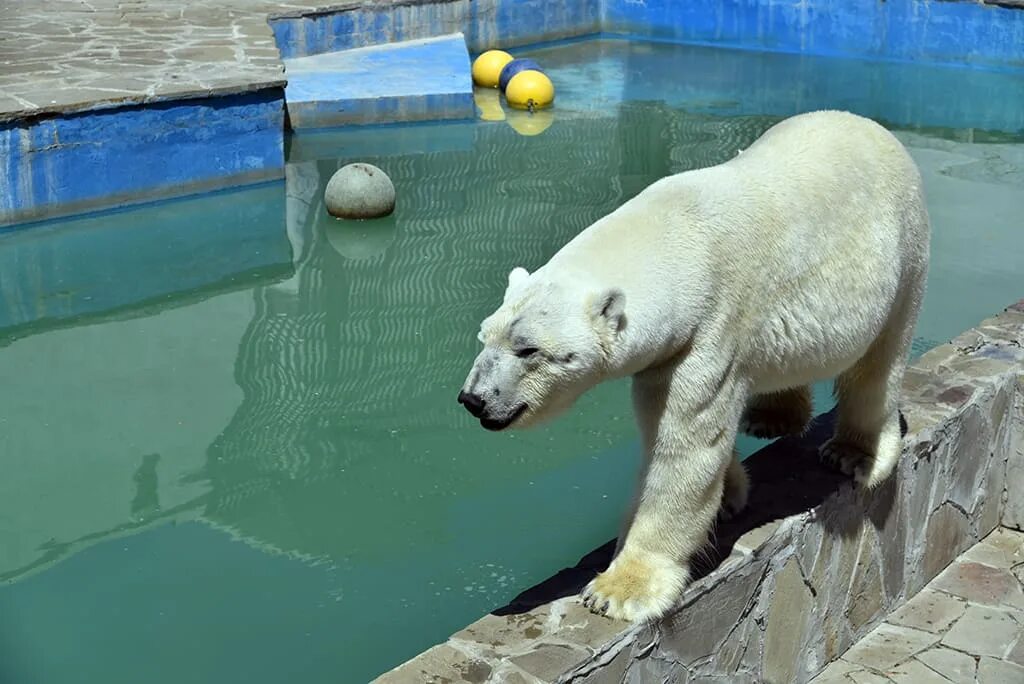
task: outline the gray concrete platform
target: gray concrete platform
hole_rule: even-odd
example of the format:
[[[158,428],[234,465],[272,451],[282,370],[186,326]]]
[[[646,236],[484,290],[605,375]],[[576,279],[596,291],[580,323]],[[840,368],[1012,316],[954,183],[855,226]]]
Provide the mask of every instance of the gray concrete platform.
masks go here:
[[[284,94],[292,128],[318,128],[353,124],[384,123],[422,120],[469,119],[475,116],[470,59],[463,33],[332,52],[285,60],[288,83]]]
[[[1024,532],[998,527],[994,532],[960,556],[936,578],[813,680],[810,684],[1024,684]]]

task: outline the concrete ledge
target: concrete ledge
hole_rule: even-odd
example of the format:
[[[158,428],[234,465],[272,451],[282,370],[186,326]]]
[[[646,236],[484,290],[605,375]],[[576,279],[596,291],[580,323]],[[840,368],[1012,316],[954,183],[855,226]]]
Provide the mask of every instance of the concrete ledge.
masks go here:
[[[925,355],[906,373],[903,407],[908,429],[903,458],[893,478],[871,493],[856,489],[843,477],[819,464],[815,448],[830,433],[831,415],[820,416],[806,438],[779,440],[746,461],[754,484],[750,509],[737,519],[719,527],[709,559],[672,614],[655,625],[635,626],[592,615],[580,605],[576,592],[610,561],[614,541],[416,658],[377,679],[386,684],[427,681],[604,683],[713,680],[784,684],[807,682],[935,577],[960,554],[1001,524],[1020,527],[1020,505],[1006,503],[1024,500],[1024,477],[1020,477],[1024,436],[1024,301]]]
[[[389,123],[408,121],[474,118],[473,88],[469,57],[463,34],[457,33],[446,36],[355,49],[284,60],[288,82],[285,93],[289,122],[294,129],[327,127],[354,124]]]

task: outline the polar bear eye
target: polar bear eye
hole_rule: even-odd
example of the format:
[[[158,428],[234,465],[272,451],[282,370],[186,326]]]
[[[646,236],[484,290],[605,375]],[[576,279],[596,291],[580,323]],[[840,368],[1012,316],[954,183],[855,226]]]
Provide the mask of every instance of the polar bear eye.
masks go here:
[[[522,358],[527,358],[532,356],[538,353],[539,349],[535,347],[525,347],[519,349],[514,352],[517,357]]]

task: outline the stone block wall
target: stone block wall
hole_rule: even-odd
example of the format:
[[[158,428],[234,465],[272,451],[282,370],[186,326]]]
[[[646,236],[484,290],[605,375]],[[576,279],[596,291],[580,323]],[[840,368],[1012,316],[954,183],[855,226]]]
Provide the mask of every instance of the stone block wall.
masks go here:
[[[579,684],[641,683],[655,681],[787,684],[807,682],[916,593],[958,556],[1001,524],[1021,529],[1024,512],[1024,300],[919,359],[906,374],[902,407],[908,428],[903,457],[893,478],[872,492],[863,491],[817,462],[816,447],[830,432],[832,415],[820,416],[805,438],[779,440],[746,461],[754,484],[749,511],[716,530],[716,542],[676,610],[656,624],[637,626],[591,615],[574,594],[611,559],[612,542],[425,653],[379,678],[378,682],[561,682]]]
[[[1019,530],[1024,531],[1024,378],[1018,377],[1017,390],[1013,398],[1010,419],[1010,452],[1007,467],[1005,500],[1002,521],[1002,525]]]

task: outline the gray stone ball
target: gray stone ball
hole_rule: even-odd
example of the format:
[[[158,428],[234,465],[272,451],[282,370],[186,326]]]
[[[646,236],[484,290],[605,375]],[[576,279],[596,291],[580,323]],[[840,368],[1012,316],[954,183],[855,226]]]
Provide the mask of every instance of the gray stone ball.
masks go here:
[[[330,178],[325,191],[325,201],[328,212],[334,217],[350,219],[365,219],[382,217],[391,214],[395,207],[396,195],[393,183],[383,171],[374,165],[363,163],[352,163],[341,168]]]

